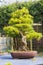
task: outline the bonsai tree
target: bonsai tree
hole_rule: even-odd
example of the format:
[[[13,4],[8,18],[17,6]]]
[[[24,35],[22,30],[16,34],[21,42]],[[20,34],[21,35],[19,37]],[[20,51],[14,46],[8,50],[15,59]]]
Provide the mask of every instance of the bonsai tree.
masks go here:
[[[8,36],[13,37],[14,43],[12,43],[12,45],[13,49],[23,51],[27,51],[28,49],[27,44],[27,40],[30,40],[31,43],[31,51],[32,49],[32,41],[31,41],[34,37],[35,38],[38,40],[42,37],[41,33],[38,33],[34,31],[33,24],[33,16],[30,15],[28,9],[27,10],[24,6],[22,9],[18,9],[17,11],[11,13],[11,20],[10,18],[8,25],[9,23],[9,26],[5,26],[4,29],[5,32]]]

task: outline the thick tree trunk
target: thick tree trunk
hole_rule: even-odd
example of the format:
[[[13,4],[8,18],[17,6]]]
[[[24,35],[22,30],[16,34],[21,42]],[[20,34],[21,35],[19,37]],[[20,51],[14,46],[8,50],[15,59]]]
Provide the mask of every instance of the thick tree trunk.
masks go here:
[[[21,44],[19,48],[20,51],[27,51],[28,50],[27,45],[26,38],[20,31],[21,39]]]
[[[13,38],[14,42],[14,49],[20,51],[25,51],[29,50],[27,46],[26,38],[20,31],[20,39],[19,37]]]

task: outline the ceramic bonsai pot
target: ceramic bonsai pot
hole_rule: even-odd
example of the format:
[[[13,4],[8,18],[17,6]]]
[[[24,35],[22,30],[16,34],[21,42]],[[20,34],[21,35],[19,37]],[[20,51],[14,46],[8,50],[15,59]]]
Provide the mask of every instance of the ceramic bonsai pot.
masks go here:
[[[24,51],[20,52],[22,51],[18,51],[14,52],[11,52],[11,56],[14,58],[22,59],[26,59],[35,57],[37,55],[37,51],[28,51],[30,52],[26,51],[27,52]]]

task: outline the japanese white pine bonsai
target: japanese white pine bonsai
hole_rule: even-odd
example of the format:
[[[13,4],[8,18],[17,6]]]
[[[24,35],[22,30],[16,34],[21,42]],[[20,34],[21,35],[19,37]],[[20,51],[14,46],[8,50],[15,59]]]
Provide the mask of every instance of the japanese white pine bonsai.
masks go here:
[[[27,51],[28,50],[27,45],[27,44],[26,40],[30,40],[31,48],[32,51],[32,39],[34,39],[34,38],[38,40],[40,40],[41,36],[42,37],[41,33],[36,32],[33,27],[33,16],[30,15],[28,9],[27,10],[24,6],[22,9],[19,9],[14,12],[11,13],[11,20],[10,18],[8,25],[9,23],[9,26],[5,26],[4,29],[5,32],[8,36],[13,37],[14,41],[14,43],[12,43],[13,49],[23,51]]]

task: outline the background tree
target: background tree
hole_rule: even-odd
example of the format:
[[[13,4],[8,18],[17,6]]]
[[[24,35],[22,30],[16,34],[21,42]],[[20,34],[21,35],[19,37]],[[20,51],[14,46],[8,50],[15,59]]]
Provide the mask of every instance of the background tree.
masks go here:
[[[15,43],[17,42],[18,44],[19,45],[20,44],[21,45],[17,48],[14,49],[18,50],[21,50],[26,51],[27,49],[27,44],[26,39],[33,40],[31,39],[35,38],[39,40],[41,37],[41,33],[39,33],[35,32],[32,26],[33,22],[33,18],[29,13],[28,8],[27,10],[24,6],[24,8],[11,13],[11,19],[9,21],[9,25],[11,26],[4,27],[4,30],[7,35],[13,37],[15,39],[16,37],[16,42]],[[18,41],[19,37],[21,40],[21,42],[19,43],[17,41]],[[32,44],[31,42],[31,46],[32,47]],[[31,48],[31,50],[33,49]],[[19,41],[20,41],[20,40],[19,39]]]
[[[43,0],[40,0],[31,5],[30,9],[30,13],[33,17],[34,15],[34,22],[38,23],[38,22],[42,23],[42,34],[43,32]]]
[[[16,10],[18,9],[15,7],[17,5],[13,4],[12,5],[4,6],[0,7],[0,32],[4,31],[3,30],[3,27],[9,25],[8,22],[11,17],[10,14]]]

